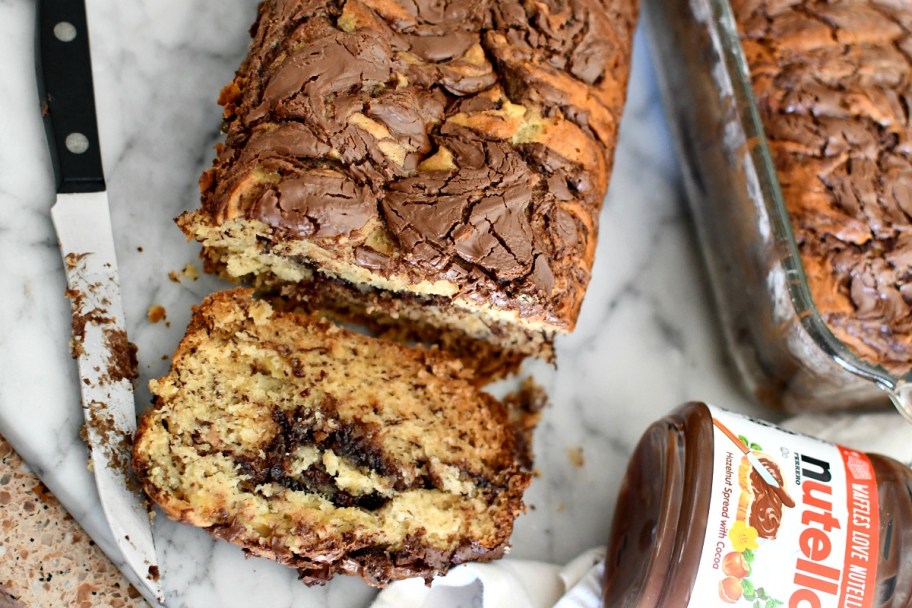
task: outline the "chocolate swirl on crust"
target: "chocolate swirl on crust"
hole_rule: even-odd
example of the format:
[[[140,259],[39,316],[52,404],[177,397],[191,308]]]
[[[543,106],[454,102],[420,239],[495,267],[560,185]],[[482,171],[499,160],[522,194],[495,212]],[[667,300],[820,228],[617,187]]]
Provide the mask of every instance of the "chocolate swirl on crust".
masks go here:
[[[776,538],[782,519],[783,507],[793,508],[795,504],[794,500],[788,495],[783,487],[784,481],[778,465],[765,456],[758,456],[759,460],[779,484],[780,488],[775,488],[767,483],[756,469],[751,468],[750,479],[754,497],[750,517],[749,524],[757,530],[759,537],[770,539]]]
[[[912,369],[912,142],[912,28],[912,3],[868,0],[845,0],[837,2],[733,0],[732,8],[737,21],[760,112],[814,301],[833,333],[865,359],[900,375]]]
[[[449,282],[457,286],[457,297],[546,320],[553,328],[572,330],[594,258],[598,213],[606,190],[625,94],[636,11],[636,0],[446,0],[349,0],[343,1],[267,0],[261,4],[248,57],[221,96],[227,136],[213,167],[201,179],[203,209],[214,226],[233,219],[257,220],[270,228],[272,241],[308,240],[374,275],[406,277],[413,283]],[[351,253],[375,247],[383,243],[384,267],[376,268]]]

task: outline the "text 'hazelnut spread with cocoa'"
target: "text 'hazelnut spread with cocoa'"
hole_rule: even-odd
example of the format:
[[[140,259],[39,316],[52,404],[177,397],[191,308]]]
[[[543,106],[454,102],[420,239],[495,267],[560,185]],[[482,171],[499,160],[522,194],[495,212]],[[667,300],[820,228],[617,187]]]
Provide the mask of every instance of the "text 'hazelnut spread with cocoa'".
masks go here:
[[[912,470],[893,459],[833,445],[700,403],[691,403],[652,425],[642,437],[629,464],[616,507],[606,558],[604,600],[605,607],[703,608],[729,605],[757,608],[912,608]]]

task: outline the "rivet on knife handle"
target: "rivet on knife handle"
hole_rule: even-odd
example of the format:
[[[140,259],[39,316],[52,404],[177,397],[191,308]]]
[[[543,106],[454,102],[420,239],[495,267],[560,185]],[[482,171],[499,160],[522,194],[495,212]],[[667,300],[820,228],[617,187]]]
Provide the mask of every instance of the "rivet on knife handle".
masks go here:
[[[96,117],[87,20],[84,2],[68,0],[38,0],[37,7],[36,65],[41,108],[50,148],[58,193],[100,192],[105,190],[105,184]]]

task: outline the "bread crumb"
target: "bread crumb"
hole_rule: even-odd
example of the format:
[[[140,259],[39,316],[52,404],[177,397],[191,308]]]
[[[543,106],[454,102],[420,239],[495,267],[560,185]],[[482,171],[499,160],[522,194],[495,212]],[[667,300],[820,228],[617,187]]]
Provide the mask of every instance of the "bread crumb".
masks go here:
[[[578,447],[571,447],[566,449],[567,456],[570,461],[572,465],[578,468],[582,468],[585,463],[583,451],[582,447],[576,446]]]
[[[183,276],[188,279],[194,281],[199,280],[200,274],[198,269],[193,263],[188,263],[183,270]]]
[[[179,283],[183,280],[195,281],[199,279],[200,275],[199,269],[193,263],[189,263],[180,271],[171,271],[168,273],[168,277],[172,282]]]
[[[561,513],[566,510],[566,506],[567,506],[565,502],[561,502],[557,505],[556,509],[556,512]]]
[[[163,320],[167,318],[167,314],[166,310],[163,306],[159,305],[153,305],[148,309],[147,316],[148,321],[152,323],[158,323]]]

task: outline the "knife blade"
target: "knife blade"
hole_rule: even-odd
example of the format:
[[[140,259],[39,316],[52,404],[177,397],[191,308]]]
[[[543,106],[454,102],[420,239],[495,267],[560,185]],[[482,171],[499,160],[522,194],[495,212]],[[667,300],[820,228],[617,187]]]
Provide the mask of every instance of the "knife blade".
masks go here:
[[[86,431],[99,498],[115,540],[147,599],[163,602],[149,515],[140,492],[132,488],[129,470],[131,440],[137,427],[132,381],[135,376],[135,349],[127,339],[110,215],[97,128],[86,11],[84,0],[37,0],[36,64],[38,87],[58,194],[51,215],[61,248],[72,311],[72,354],[77,361]]]
[[[770,486],[774,488],[780,488],[780,484],[765,465],[758,459],[756,455],[749,451],[745,455],[748,461],[751,465],[758,473],[763,480]]]
[[[757,471],[761,478],[770,486],[774,488],[781,488],[780,484],[769,470],[751,451],[730,429],[717,419],[713,417],[712,422],[721,432],[733,442],[744,455],[753,468]]]

